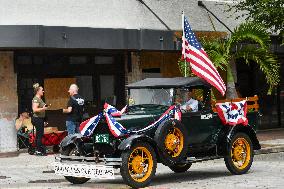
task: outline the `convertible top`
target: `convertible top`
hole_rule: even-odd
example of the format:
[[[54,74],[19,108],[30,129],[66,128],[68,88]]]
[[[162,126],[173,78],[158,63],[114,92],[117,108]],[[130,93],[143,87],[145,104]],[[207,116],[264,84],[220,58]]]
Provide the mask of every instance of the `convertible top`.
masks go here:
[[[196,77],[177,77],[173,78],[147,78],[143,80],[127,85],[128,88],[169,88],[186,87],[190,87],[203,86],[210,87],[210,84],[203,80],[203,79]]]

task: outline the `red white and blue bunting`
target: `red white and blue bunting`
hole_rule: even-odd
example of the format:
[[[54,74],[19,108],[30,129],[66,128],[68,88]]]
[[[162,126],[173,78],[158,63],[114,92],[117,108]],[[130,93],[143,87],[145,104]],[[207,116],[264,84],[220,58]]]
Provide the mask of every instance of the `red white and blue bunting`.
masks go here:
[[[114,107],[106,103],[105,103],[103,112],[102,112],[95,116],[85,121],[80,124],[80,131],[83,136],[91,136],[93,132],[97,126],[103,116],[105,118],[110,131],[115,137],[119,137],[127,134],[134,133],[139,133],[147,130],[153,127],[155,127],[168,120],[172,118],[176,119],[180,121],[181,119],[181,113],[180,109],[176,106],[170,106],[168,110],[156,121],[148,126],[139,130],[132,130],[130,131],[125,128],[118,122],[114,119],[114,116],[120,116],[124,113],[125,113],[127,106],[126,106],[120,111],[119,111]]]
[[[216,103],[216,106],[219,117],[224,125],[239,125],[237,124],[247,125],[248,123],[248,119],[246,118],[247,110],[247,104],[246,100],[242,100],[244,101],[234,102]]]

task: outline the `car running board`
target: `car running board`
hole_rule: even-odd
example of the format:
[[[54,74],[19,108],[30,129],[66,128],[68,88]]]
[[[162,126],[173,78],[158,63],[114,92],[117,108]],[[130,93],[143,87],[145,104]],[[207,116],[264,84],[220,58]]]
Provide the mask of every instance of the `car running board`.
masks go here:
[[[205,161],[217,159],[224,158],[221,156],[211,156],[207,157],[199,158],[192,157],[188,157],[183,163],[193,163]]]

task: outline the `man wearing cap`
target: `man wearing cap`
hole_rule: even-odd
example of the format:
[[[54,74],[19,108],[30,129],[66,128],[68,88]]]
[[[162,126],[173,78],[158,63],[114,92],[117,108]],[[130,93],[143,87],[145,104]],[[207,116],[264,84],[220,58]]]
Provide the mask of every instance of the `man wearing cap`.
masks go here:
[[[198,110],[198,101],[192,98],[192,90],[188,90],[190,91],[187,91],[186,95],[187,99],[186,103],[185,103],[180,107],[183,112],[197,112]]]
[[[79,90],[78,86],[75,84],[71,84],[69,90],[68,90],[70,97],[70,98],[67,104],[67,108],[65,109],[63,109],[63,113],[65,113],[67,114],[66,123],[66,127],[69,135],[77,133],[79,133],[79,126],[82,119],[84,108],[84,98],[78,94],[78,90]]]

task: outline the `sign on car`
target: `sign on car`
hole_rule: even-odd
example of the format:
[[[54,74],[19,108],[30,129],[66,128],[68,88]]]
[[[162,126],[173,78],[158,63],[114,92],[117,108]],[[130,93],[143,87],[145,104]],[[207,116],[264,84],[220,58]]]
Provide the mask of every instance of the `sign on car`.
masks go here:
[[[83,177],[88,178],[107,179],[113,179],[115,178],[114,173],[114,168],[110,166],[101,165],[81,164],[66,164],[58,162],[55,162],[54,165],[55,174],[60,175],[66,176]]]

